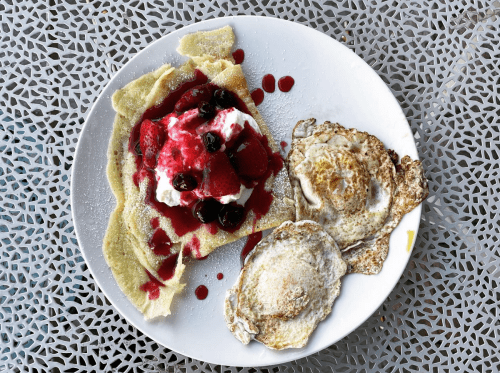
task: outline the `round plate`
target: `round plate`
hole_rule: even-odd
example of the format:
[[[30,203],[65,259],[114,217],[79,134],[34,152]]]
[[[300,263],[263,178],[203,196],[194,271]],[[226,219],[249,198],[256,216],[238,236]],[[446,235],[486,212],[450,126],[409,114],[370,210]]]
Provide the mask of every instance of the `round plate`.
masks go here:
[[[183,35],[201,30],[209,30],[228,25],[233,27],[236,37],[235,49],[240,48],[246,52],[242,66],[251,90],[260,87],[262,77],[270,72],[278,79],[289,74],[296,80],[291,92],[266,93],[264,101],[259,108],[277,142],[286,141],[289,145],[292,129],[298,120],[314,117],[321,121],[328,120],[371,133],[383,141],[386,147],[393,149],[401,156],[407,154],[414,159],[418,158],[413,136],[402,110],[386,85],[365,62],[346,47],[324,34],[299,24],[272,18],[244,16],[209,20],[192,25],[171,33],[142,50],[116,74],[101,94],[90,113],[79,140],[72,176],[72,211],[79,243],[90,270],[99,286],[118,311],[132,324],[154,340],[181,354],[210,363],[234,366],[258,366],[273,365],[301,358],[326,348],[353,331],[369,317],[387,297],[401,276],[410,256],[407,231],[417,232],[421,213],[420,206],[405,217],[391,236],[389,255],[380,274],[373,276],[355,274],[344,276],[340,296],[335,302],[332,313],[317,328],[305,348],[280,351],[273,351],[254,341],[245,347],[227,329],[223,316],[223,303],[226,290],[234,284],[240,270],[239,255],[245,239],[215,250],[206,261],[190,262],[183,278],[187,285],[184,291],[173,302],[171,316],[147,322],[120,290],[104,259],[101,246],[110,215],[116,203],[106,178],[107,150],[115,114],[111,105],[111,94],[132,80],[157,68],[167,62],[178,65],[184,60],[175,52],[179,40]],[[202,302],[195,297],[194,290],[201,284],[208,286],[209,296]],[[223,273],[224,279],[217,280],[217,273]]]

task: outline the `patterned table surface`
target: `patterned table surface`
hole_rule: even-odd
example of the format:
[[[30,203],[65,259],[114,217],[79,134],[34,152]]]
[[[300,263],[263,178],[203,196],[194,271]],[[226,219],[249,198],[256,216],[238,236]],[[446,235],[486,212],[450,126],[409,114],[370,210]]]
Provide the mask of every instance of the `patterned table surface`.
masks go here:
[[[500,372],[500,297],[499,200],[500,34],[500,2],[491,0],[438,0],[400,1],[370,0],[321,1],[303,0],[207,0],[103,1],[89,0],[2,0],[0,10],[0,372],[258,372],[374,372],[456,372]],[[249,369],[222,367],[190,359],[160,346],[127,323],[106,300],[87,269],[76,240],[70,207],[70,175],[76,144],[90,108],[107,82],[133,55],[158,38],[185,25],[216,17],[243,14],[280,17],[318,29],[351,48],[379,74],[396,96],[411,125],[430,185],[430,196],[424,203],[419,235],[410,261],[398,285],[377,312],[349,336],[314,356],[274,367]]]

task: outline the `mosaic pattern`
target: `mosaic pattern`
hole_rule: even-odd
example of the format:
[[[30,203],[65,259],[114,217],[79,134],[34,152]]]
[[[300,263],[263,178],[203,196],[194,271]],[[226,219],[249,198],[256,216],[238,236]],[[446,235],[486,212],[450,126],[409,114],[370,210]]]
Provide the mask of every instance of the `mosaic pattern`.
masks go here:
[[[115,1],[73,0],[4,0],[0,4],[0,372],[276,372],[416,372],[433,370],[443,372],[500,372],[499,348],[500,330],[499,168],[499,132],[500,102],[498,97],[500,2],[491,0],[448,1],[440,0],[414,1],[351,0],[341,1],[255,1],[219,0]],[[322,352],[295,362],[264,369],[221,368],[185,357],[159,346],[124,321],[96,287],[79,251],[71,217],[69,177],[78,136],[90,107],[112,75],[134,54],[166,33],[191,23],[215,17],[250,14],[284,18],[311,26],[346,44],[374,68],[395,94],[411,124],[430,183],[431,197],[425,202],[419,235],[412,258],[399,284],[378,311],[352,334]]]

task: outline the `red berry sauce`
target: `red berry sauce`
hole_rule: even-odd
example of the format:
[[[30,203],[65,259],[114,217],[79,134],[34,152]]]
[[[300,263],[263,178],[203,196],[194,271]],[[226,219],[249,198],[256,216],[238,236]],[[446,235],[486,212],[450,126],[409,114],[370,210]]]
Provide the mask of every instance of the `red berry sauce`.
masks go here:
[[[290,76],[284,76],[278,80],[278,87],[280,91],[285,92],[289,92],[292,88],[294,84],[294,79]]]
[[[241,253],[241,258],[242,268],[246,258],[248,255],[260,241],[262,238],[262,232],[259,232],[249,235],[246,243]]]
[[[172,242],[164,230],[160,228],[157,228],[151,237],[148,242],[149,247],[152,248],[154,255],[167,256],[171,254],[170,250],[172,246]]]
[[[166,285],[164,285],[152,275],[151,274],[146,268],[145,271],[148,276],[150,280],[150,281],[147,282],[140,286],[140,290],[147,292],[148,292],[148,297],[150,300],[154,300],[159,298],[160,294],[160,287],[164,287]]]
[[[275,83],[276,85],[275,77],[271,74],[267,74],[263,77],[262,82],[262,87],[265,92],[269,93],[273,93],[275,90]]]
[[[159,218],[157,217],[153,218],[152,218],[150,222],[152,228],[155,229],[159,227],[160,221],[159,223]]]
[[[207,296],[208,294],[208,290],[206,286],[202,285],[201,285],[196,288],[195,293],[196,297],[200,300],[204,300]]]
[[[170,256],[163,260],[162,264],[158,270],[158,274],[162,280],[166,281],[169,280],[174,277],[176,265],[177,265],[177,260],[179,255],[178,253]]]
[[[244,60],[245,55],[243,50],[242,49],[238,49],[232,53],[232,55],[234,59],[236,64],[241,64]]]
[[[282,141],[280,142],[280,146],[283,152],[284,150],[285,152],[285,149],[288,145],[288,143],[284,141]]]
[[[217,275],[217,279],[220,280],[222,280],[224,276],[223,273],[218,273]]]
[[[264,98],[264,92],[262,89],[258,88],[254,90],[251,93],[252,100],[253,100],[256,106],[260,105],[263,102]]]

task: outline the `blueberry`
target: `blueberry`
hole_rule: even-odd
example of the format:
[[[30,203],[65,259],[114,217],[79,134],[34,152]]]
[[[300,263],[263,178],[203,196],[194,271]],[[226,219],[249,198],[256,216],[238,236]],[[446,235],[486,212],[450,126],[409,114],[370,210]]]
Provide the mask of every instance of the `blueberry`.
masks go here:
[[[198,116],[205,119],[210,119],[214,117],[216,112],[215,111],[215,107],[208,102],[204,101],[201,101],[198,106]]]
[[[207,151],[211,153],[215,152],[220,149],[221,145],[221,138],[214,132],[207,132],[202,135],[202,139],[207,150]]]
[[[180,174],[175,175],[172,182],[174,188],[178,191],[190,191],[196,188],[198,184],[196,180],[192,175],[182,173],[178,173]]]
[[[205,200],[201,200],[196,203],[193,208],[193,214],[197,220],[204,224],[209,223],[217,219],[219,211],[220,211],[222,206],[217,200],[213,199],[209,199]]]
[[[218,215],[218,219],[223,228],[232,229],[236,228],[242,222],[245,217],[245,211],[244,207],[237,205],[224,205],[220,211]]]
[[[219,89],[214,92],[214,98],[216,102],[217,105],[223,108],[226,108],[235,107],[237,103],[236,95],[232,92],[224,89]]]

